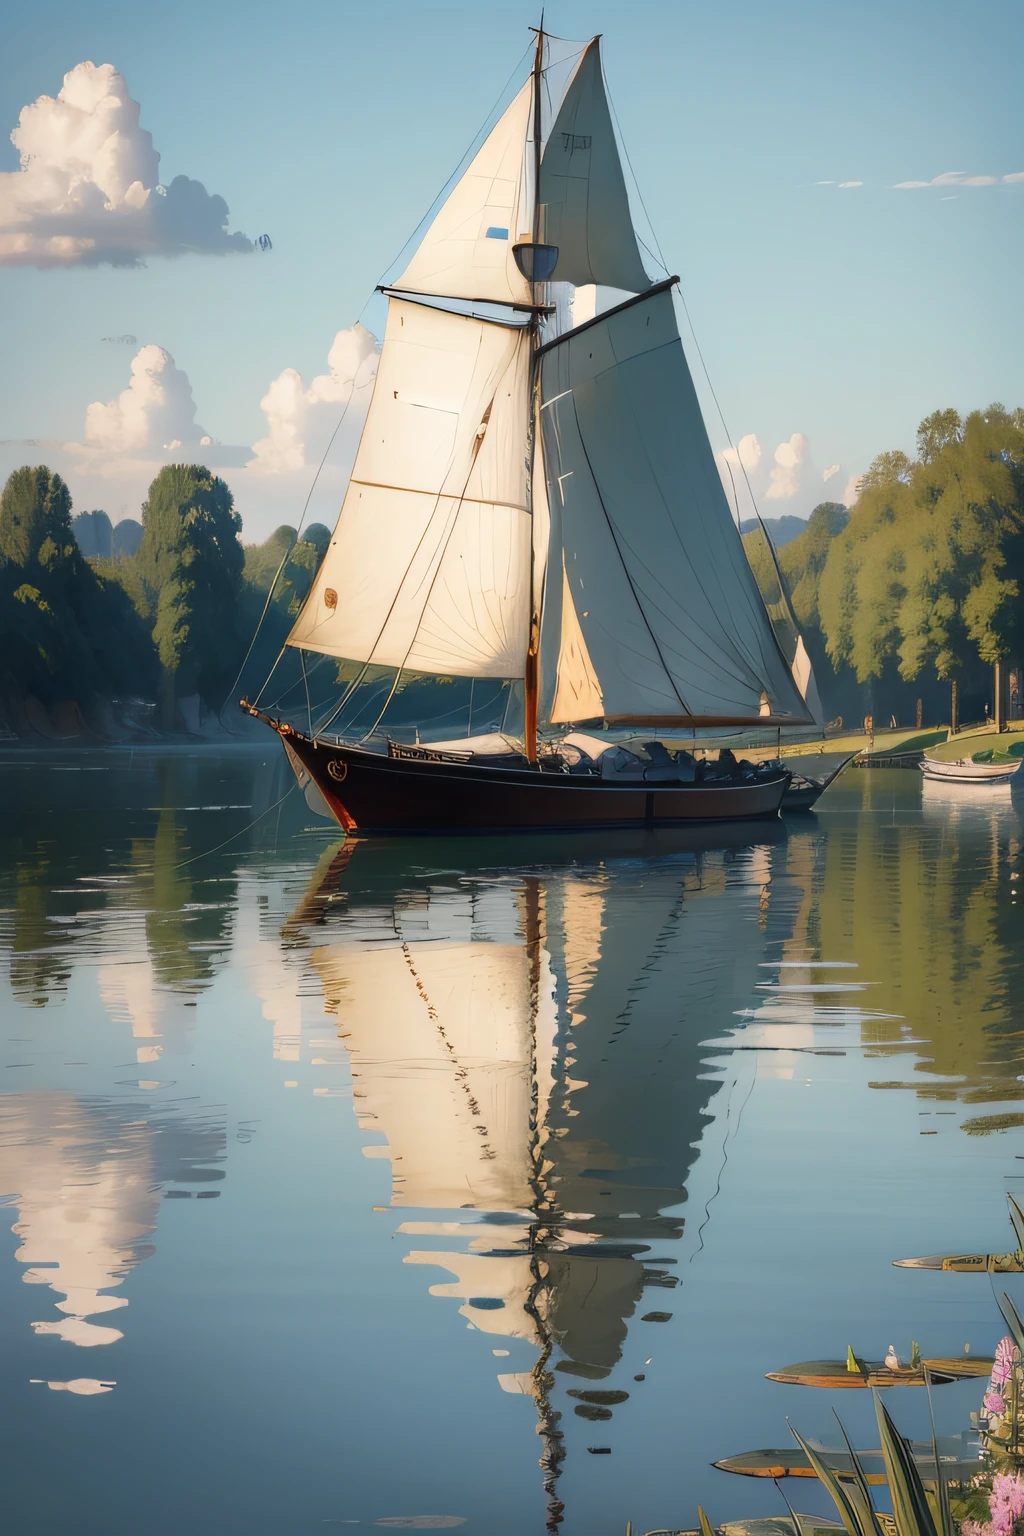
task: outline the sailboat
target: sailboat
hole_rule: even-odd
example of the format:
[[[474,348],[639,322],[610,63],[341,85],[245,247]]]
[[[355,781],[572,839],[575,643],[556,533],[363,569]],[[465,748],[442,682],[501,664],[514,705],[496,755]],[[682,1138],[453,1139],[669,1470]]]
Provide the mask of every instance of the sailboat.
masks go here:
[[[791,777],[780,763],[706,765],[668,741],[707,729],[812,725],[809,667],[792,665],[777,637],[730,513],[682,345],[674,304],[677,277],[651,278],[642,259],[606,92],[598,37],[582,46],[564,89],[542,29],[528,77],[435,213],[398,278],[381,288],[389,310],[373,392],[349,484],[330,545],[286,645],[363,668],[318,723],[303,730],[243,699],[240,706],[279,732],[301,783],[312,779],[343,829],[378,832],[633,826],[775,816]],[[371,668],[393,670],[392,698],[403,676],[504,680],[522,703],[521,731],[411,744],[375,734],[387,708],[361,740],[339,724],[354,689]],[[598,312],[599,296],[627,296]]]

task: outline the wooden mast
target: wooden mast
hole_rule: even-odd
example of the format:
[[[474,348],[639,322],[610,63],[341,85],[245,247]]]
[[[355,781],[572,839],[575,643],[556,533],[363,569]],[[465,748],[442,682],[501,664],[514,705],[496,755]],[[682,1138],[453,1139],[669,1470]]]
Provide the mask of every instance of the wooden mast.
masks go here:
[[[538,762],[537,744],[540,628],[539,621],[539,595],[536,590],[536,567],[535,540],[531,530],[531,583],[530,628],[524,678],[525,709],[524,736],[525,754],[530,763]],[[540,242],[540,205],[539,190],[541,151],[541,94],[544,32],[543,12],[537,34],[533,72],[533,138],[534,144],[532,241],[535,247]],[[531,480],[531,505],[540,421],[538,406],[539,379],[538,352],[540,341],[540,314],[535,310],[531,323],[532,354],[531,358],[530,407],[532,415]],[[531,281],[531,290],[534,306],[540,302],[540,283]]]

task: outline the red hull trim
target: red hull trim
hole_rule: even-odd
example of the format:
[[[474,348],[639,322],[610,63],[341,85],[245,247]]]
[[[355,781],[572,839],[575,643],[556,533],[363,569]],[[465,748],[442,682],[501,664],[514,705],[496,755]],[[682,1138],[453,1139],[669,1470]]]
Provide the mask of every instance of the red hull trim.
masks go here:
[[[510,769],[392,759],[354,747],[315,741],[291,729],[285,738],[289,752],[300,759],[344,831],[383,834],[430,832],[483,832],[668,826],[777,817],[791,775],[785,771],[757,781],[688,785],[610,784],[597,778],[543,773],[534,769]]]

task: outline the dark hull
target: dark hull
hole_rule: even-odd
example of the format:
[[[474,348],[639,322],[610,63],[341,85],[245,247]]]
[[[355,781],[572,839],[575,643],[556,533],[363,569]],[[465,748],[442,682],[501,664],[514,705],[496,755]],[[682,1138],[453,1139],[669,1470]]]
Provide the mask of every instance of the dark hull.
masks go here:
[[[822,779],[817,779],[794,772],[792,782],[785,792],[782,804],[782,812],[807,811],[813,808],[822,795],[852,759],[855,754],[849,754],[835,769]]]
[[[283,737],[288,750],[313,780],[336,819],[346,831],[382,833],[505,831],[674,826],[776,817],[790,778],[788,771],[757,780],[686,785],[610,784],[597,778],[545,773],[536,770],[392,759],[351,746],[329,745],[290,731]]]

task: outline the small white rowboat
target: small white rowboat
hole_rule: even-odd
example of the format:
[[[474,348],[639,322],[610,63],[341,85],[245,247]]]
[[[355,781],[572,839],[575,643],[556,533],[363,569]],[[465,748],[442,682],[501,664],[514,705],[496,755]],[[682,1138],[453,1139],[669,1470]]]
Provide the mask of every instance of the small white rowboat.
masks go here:
[[[928,777],[946,782],[983,783],[1004,783],[1012,778],[1021,766],[1020,761],[997,763],[974,762],[970,757],[954,761],[942,761],[925,757],[921,761],[922,772]]]

